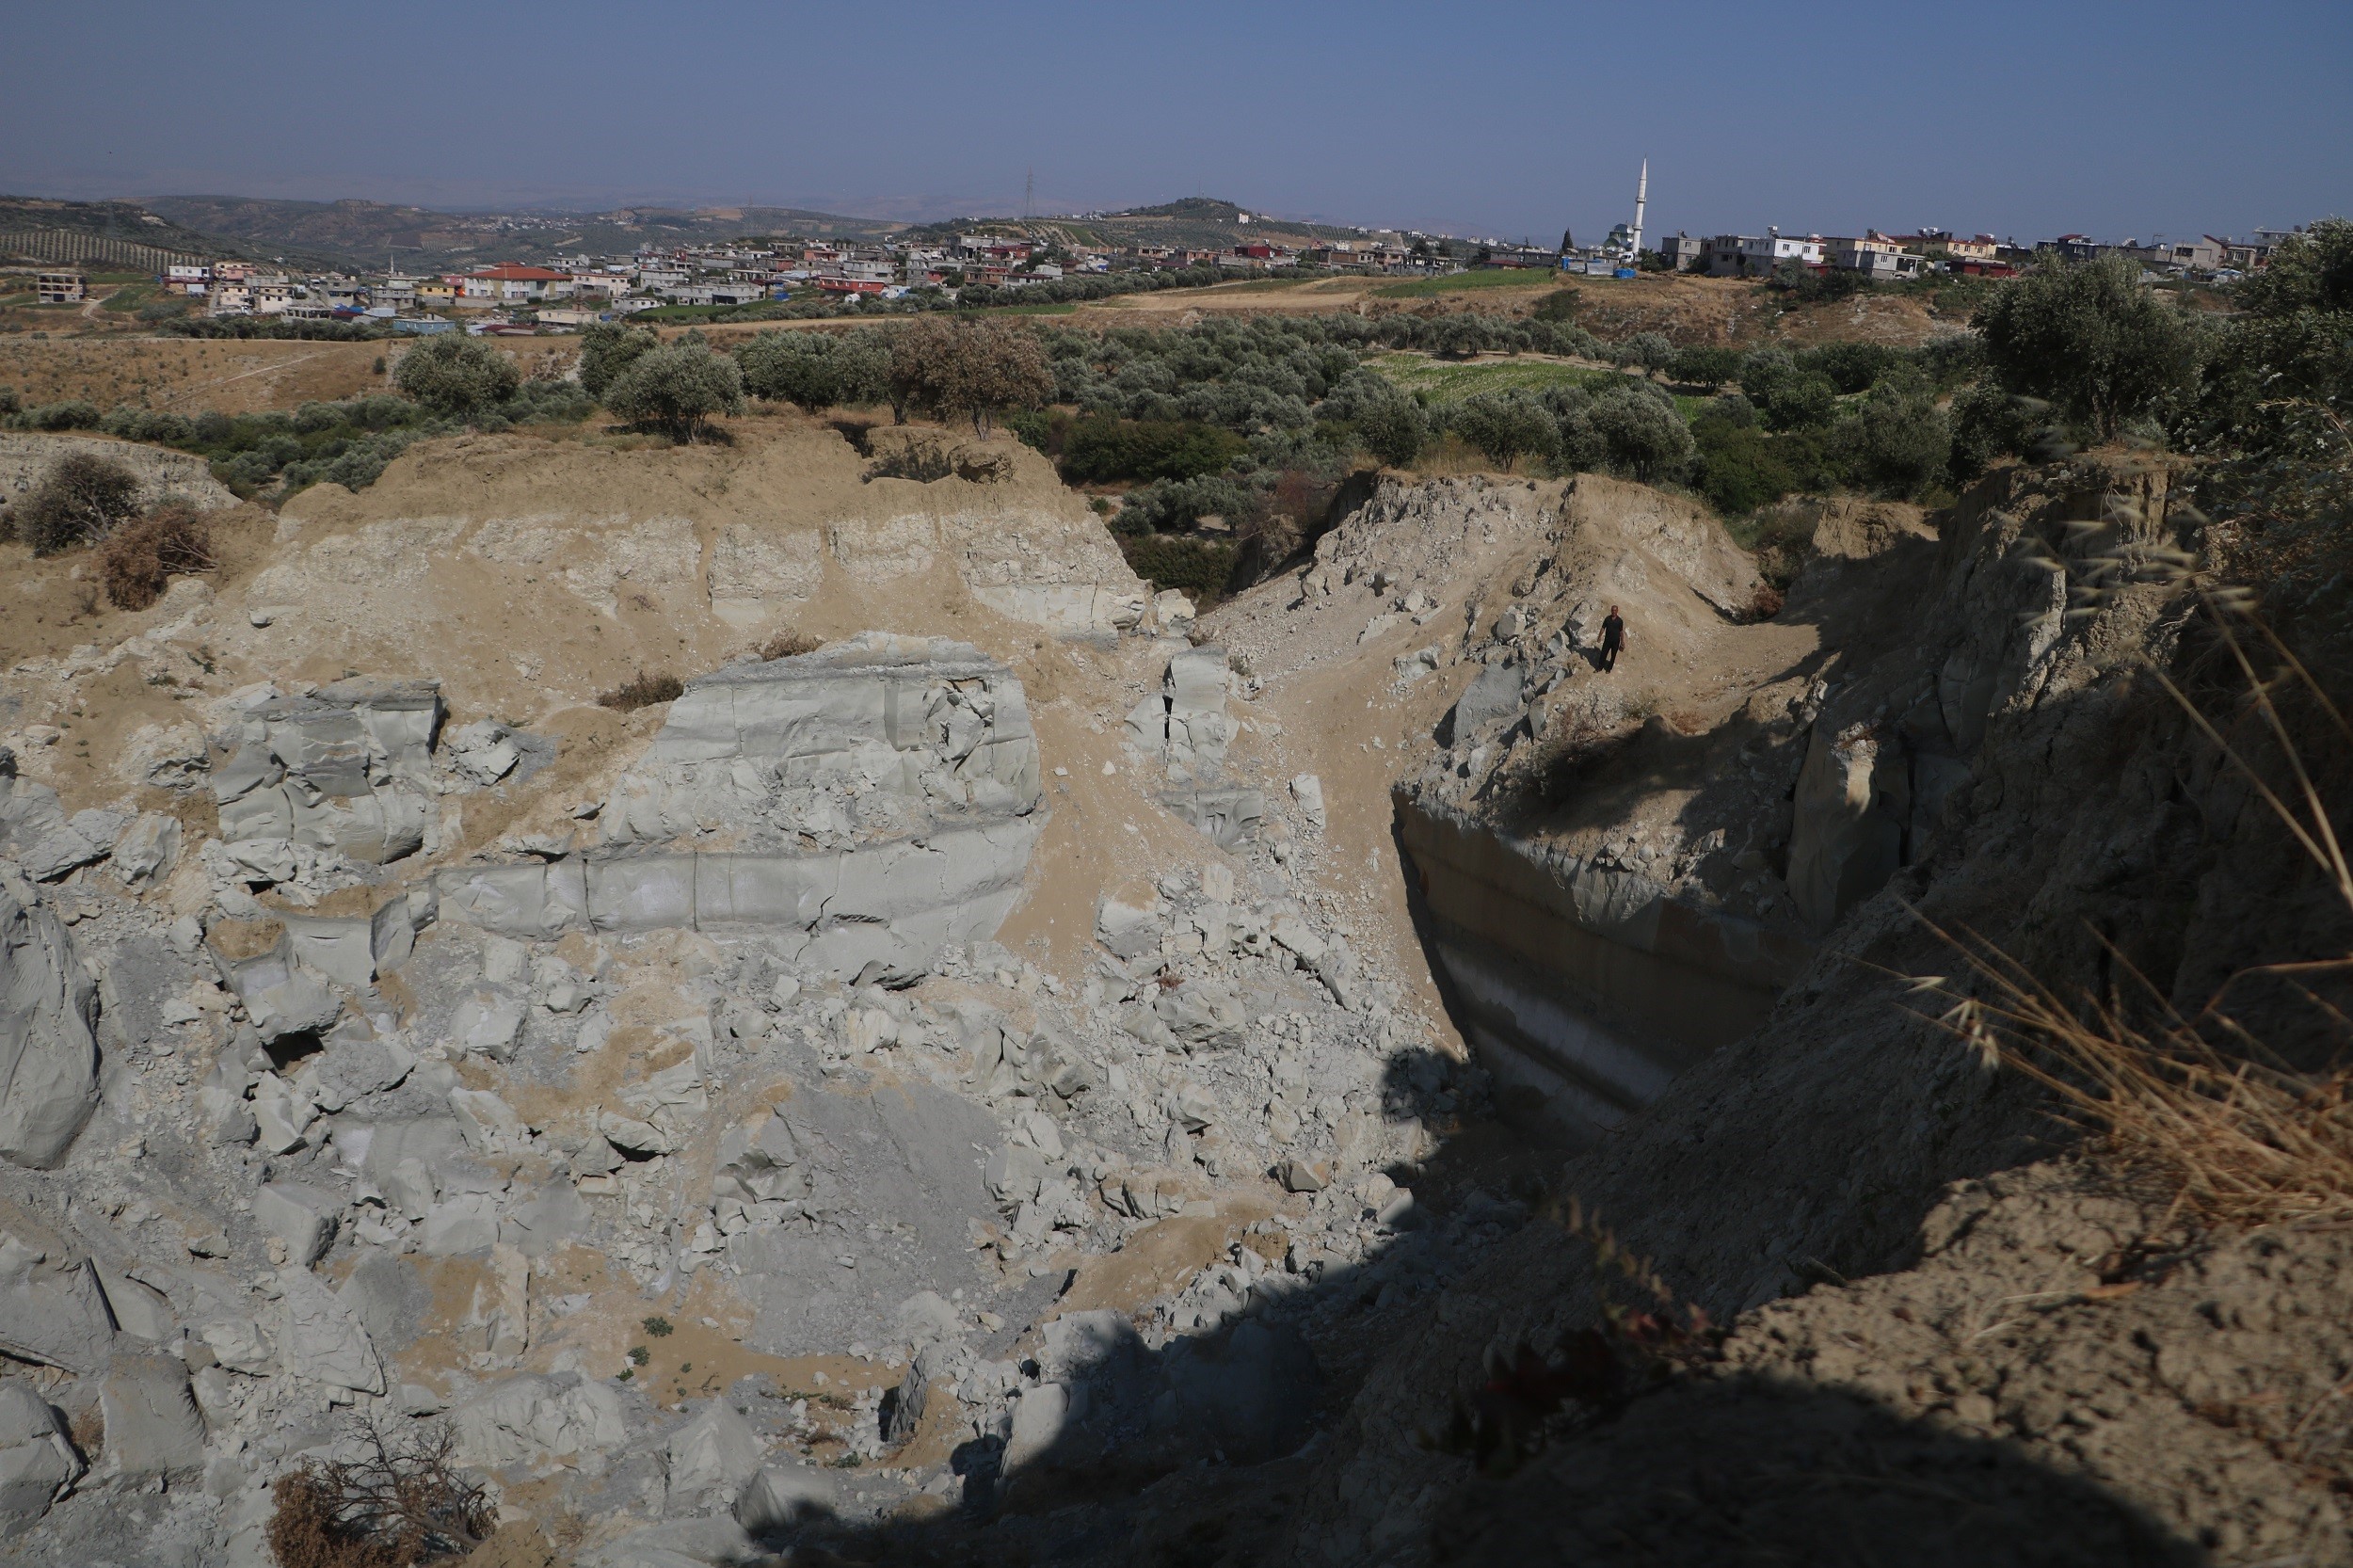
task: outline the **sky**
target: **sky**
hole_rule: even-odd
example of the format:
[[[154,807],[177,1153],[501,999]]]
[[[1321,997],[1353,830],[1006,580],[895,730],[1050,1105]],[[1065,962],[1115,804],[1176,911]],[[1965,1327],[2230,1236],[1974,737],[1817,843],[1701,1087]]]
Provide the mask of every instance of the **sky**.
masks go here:
[[[2031,240],[2076,231],[2105,238],[2239,232],[2353,211],[2353,0],[2038,0],[1619,4],[1261,3],[946,5],[567,0],[562,6],[222,0],[207,5],[8,0],[0,9],[10,88],[0,99],[0,193],[79,198],[212,194],[384,200],[458,208],[750,202],[909,218],[1019,213],[1032,177],[1037,213],[1123,207],[1207,194],[1288,216],[1556,243],[1564,227],[1590,242],[1630,214],[1637,166],[1650,160],[1650,232],[1948,229]]]

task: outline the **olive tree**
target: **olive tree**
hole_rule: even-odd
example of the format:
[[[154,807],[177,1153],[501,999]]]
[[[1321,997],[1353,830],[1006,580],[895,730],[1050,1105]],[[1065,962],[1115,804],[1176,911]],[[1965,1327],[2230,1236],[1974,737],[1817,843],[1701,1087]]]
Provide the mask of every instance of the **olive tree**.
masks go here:
[[[661,339],[652,328],[638,324],[624,325],[598,323],[584,330],[579,362],[580,383],[589,395],[601,401],[610,386],[639,356],[661,346]]]
[[[1560,424],[1538,398],[1516,392],[1481,392],[1465,399],[1453,411],[1450,423],[1452,430],[1500,468],[1509,469],[1522,455],[1551,458],[1561,449]]]
[[[707,435],[713,415],[739,413],[744,406],[742,377],[736,361],[698,340],[688,340],[647,351],[638,357],[608,387],[603,402],[614,413],[633,425],[665,434],[676,443],[684,445]]]
[[[520,382],[520,372],[511,360],[477,340],[454,332],[425,339],[404,354],[393,373],[393,383],[399,392],[436,413],[454,418],[472,419],[491,410],[513,395]]]
[[[1051,398],[1057,386],[1052,369],[1036,334],[1003,322],[927,316],[898,333],[891,345],[888,378],[894,407],[915,406],[932,409],[945,417],[969,417],[976,434],[985,433],[990,414],[999,410],[1037,406]]]
[[[2003,289],[1975,318],[1989,362],[2009,391],[2051,401],[2063,415],[2105,440],[2128,421],[2156,411],[2169,398],[2193,386],[2201,364],[2201,333],[2185,314],[2141,285],[2139,264],[2119,254],[2073,265],[2048,257],[2032,272]]]
[[[810,412],[840,405],[869,405],[889,400],[891,336],[885,328],[868,327],[843,333],[772,330],[761,332],[736,351],[746,392],[763,399],[792,403]]]

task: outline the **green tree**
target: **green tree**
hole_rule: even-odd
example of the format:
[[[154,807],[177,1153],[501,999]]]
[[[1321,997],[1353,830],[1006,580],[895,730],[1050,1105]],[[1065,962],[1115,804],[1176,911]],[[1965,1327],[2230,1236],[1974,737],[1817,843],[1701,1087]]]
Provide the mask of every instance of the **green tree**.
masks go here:
[[[393,373],[393,384],[402,393],[435,412],[452,418],[472,419],[488,412],[513,395],[520,382],[520,372],[511,360],[480,341],[455,331],[425,339],[405,353]]]
[[[1553,289],[1538,300],[1531,312],[1534,319],[1550,322],[1570,322],[1575,320],[1581,303],[1580,292],[1575,286],[1563,285]]]
[[[2119,254],[2074,265],[2046,256],[2030,274],[2006,286],[1975,318],[1989,362],[2009,391],[2048,400],[2066,417],[2105,440],[2130,420],[2153,413],[2195,383],[2201,358],[2201,333],[2185,314],[2140,284],[2138,264]]]
[[[1427,440],[1427,423],[1418,404],[1402,395],[1366,403],[1353,421],[1358,438],[1365,449],[1385,465],[1401,469],[1412,463]]]
[[[683,341],[640,354],[608,387],[603,402],[610,410],[633,425],[664,433],[676,443],[686,444],[706,435],[712,416],[741,412],[743,405],[742,376],[735,360],[699,341]]]
[[[1689,471],[1694,452],[1693,436],[1671,396],[1661,389],[1644,382],[1621,380],[1595,392],[1587,416],[1593,431],[1606,447],[1611,471],[1648,484],[1679,482]]]
[[[581,386],[600,403],[609,386],[639,356],[662,345],[660,337],[651,327],[636,324],[597,323],[584,330],[579,364]]]
[[[891,345],[888,376],[894,407],[916,406],[933,409],[946,417],[969,417],[976,434],[985,433],[990,414],[1003,409],[1036,406],[1052,398],[1057,382],[1037,335],[1005,322],[926,316],[899,333]]]
[[[1561,449],[1559,424],[1539,400],[1520,392],[1481,392],[1467,398],[1452,411],[1451,429],[1498,467],[1508,469],[1523,455],[1551,458]]]
[[[1881,385],[1865,399],[1858,416],[1857,464],[1862,476],[1887,493],[1905,498],[1913,497],[1945,473],[1950,451],[1950,428],[1945,415],[1923,391]]]
[[[790,402],[810,412],[836,406],[870,405],[889,399],[890,333],[882,328],[858,328],[845,333],[770,330],[760,333],[737,351],[746,392],[764,400]]]
[[[1694,346],[1679,350],[1669,360],[1666,369],[1670,378],[1680,384],[1700,386],[1711,392],[1739,377],[1740,357],[1737,351],[1724,347]]]
[[[2033,405],[1989,382],[1977,382],[1954,396],[1948,414],[1951,434],[1948,471],[1956,484],[1966,484],[1986,471],[1996,458],[2024,452],[2033,427]]]
[[[1755,402],[1767,426],[1776,431],[1826,426],[1835,418],[1837,409],[1837,390],[1828,377],[1818,374],[1797,373],[1774,380]]]

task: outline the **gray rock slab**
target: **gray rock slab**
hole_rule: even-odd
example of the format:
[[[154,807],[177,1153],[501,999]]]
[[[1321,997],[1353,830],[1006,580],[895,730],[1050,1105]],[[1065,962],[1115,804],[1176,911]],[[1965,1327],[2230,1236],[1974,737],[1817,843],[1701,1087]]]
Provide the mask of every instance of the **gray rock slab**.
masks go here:
[[[20,1533],[39,1519],[85,1468],[55,1410],[24,1381],[0,1378],[0,1540]]]
[[[100,1388],[106,1464],[113,1472],[129,1478],[194,1469],[203,1463],[205,1428],[184,1364],[173,1357],[158,1354],[117,1354]]]
[[[70,936],[54,910],[36,903],[28,888],[0,882],[0,1157],[31,1169],[49,1169],[61,1162],[99,1099],[95,989],[82,967]]]

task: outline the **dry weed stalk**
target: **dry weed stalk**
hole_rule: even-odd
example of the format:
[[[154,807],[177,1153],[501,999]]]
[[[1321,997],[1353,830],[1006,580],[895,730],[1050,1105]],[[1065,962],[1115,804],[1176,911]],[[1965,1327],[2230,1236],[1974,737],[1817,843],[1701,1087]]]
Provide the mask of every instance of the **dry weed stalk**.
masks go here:
[[[275,1486],[276,1508],[266,1536],[280,1568],[403,1568],[462,1558],[487,1539],[497,1525],[497,1512],[485,1489],[457,1468],[455,1433],[445,1423],[412,1431],[395,1431],[377,1419],[355,1427],[360,1458],[309,1464],[280,1478]]]
[[[2340,1058],[2319,1071],[2298,1071],[2282,1061],[2225,1008],[2236,983],[2260,975],[2281,979],[2325,1017],[2338,1040],[2353,1044],[2353,1021],[2313,991],[2306,982],[2353,968],[2353,957],[2257,967],[2235,973],[2201,1009],[2185,1014],[2102,939],[2145,1007],[2146,1025],[2117,1000],[2088,997],[2073,1005],[1991,941],[1974,932],[1949,933],[1929,926],[1965,958],[1974,995],[1961,994],[1945,976],[1915,979],[1914,995],[1947,995],[1952,1004],[1932,1020],[1973,1048],[1988,1067],[2007,1064],[2055,1093],[2068,1121],[2095,1133],[2124,1168],[2167,1189],[2172,1205],[2211,1222],[2248,1225],[2353,1216],[2353,1063]],[[2201,594],[2248,693],[2251,711],[2281,752],[2289,779],[2278,788],[2171,678],[2156,677],[2196,728],[2252,789],[2353,912],[2353,871],[2296,732],[2229,619],[2238,607],[2231,597]],[[2342,738],[2353,741],[2353,728],[2309,671],[2266,625],[2254,623],[2288,682],[2304,695]]]

